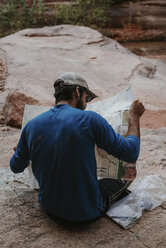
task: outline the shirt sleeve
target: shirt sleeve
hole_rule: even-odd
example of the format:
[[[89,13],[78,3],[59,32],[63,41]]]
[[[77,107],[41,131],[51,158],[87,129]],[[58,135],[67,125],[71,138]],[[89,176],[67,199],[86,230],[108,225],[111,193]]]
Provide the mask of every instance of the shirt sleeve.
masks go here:
[[[24,169],[28,166],[29,162],[29,154],[27,145],[26,134],[26,129],[24,128],[21,135],[16,152],[14,154],[10,160],[10,166],[11,170],[15,173],[19,173],[24,171]]]
[[[113,130],[112,126],[108,124],[108,123],[104,118],[97,114],[93,120],[93,129],[95,142],[98,147],[104,150],[109,154],[112,155],[117,158],[129,163],[135,163],[139,155],[140,149],[140,141],[138,137],[134,135],[127,136],[126,138],[117,133]]]

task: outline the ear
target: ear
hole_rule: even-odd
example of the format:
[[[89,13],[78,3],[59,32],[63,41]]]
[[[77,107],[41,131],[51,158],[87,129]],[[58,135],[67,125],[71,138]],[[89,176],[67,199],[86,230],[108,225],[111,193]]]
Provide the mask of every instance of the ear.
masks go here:
[[[79,87],[76,87],[76,93],[78,97],[79,98],[80,98],[80,94]]]

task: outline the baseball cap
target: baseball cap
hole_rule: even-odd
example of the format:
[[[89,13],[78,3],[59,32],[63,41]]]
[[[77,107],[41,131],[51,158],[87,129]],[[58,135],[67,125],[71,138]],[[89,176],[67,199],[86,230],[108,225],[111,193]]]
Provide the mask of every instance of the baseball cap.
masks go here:
[[[98,96],[91,91],[90,90],[86,80],[80,75],[76,73],[72,72],[66,72],[57,79],[54,84],[55,90],[57,94],[59,90],[66,86],[80,86],[86,89],[87,97],[86,101],[89,102]]]

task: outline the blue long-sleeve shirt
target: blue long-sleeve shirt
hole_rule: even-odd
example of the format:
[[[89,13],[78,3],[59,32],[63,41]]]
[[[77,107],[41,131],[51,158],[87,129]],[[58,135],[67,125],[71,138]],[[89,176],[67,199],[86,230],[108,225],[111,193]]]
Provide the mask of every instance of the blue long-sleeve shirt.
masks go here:
[[[91,111],[85,111],[70,107],[69,105],[61,104],[42,114],[30,121],[25,127],[22,132],[17,149],[10,161],[11,170],[15,173],[23,172],[31,159],[32,163],[32,170],[39,184],[39,201],[46,211],[58,217],[72,221],[85,221],[97,217],[103,209],[103,202],[97,179],[97,169],[94,148],[95,144],[109,153],[122,160],[133,163],[137,160],[139,154],[140,142],[136,136],[132,135],[125,138],[115,132],[105,119],[96,113]]]

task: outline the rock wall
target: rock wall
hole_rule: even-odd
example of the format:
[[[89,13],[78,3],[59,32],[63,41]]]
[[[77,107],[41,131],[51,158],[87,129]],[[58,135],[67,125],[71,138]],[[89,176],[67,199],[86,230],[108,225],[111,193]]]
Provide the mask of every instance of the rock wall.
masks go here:
[[[111,36],[110,37],[120,41],[147,40],[166,40],[166,0],[136,0],[134,1],[117,1],[111,6],[110,15],[110,29],[106,29],[107,35]]]
[[[164,0],[138,0],[134,1],[124,1],[120,3],[117,3],[111,6],[111,26],[114,28],[123,28],[133,26],[139,28],[137,29],[146,30],[151,29],[166,30],[166,1]]]

